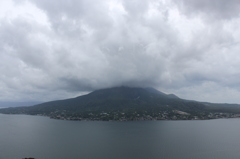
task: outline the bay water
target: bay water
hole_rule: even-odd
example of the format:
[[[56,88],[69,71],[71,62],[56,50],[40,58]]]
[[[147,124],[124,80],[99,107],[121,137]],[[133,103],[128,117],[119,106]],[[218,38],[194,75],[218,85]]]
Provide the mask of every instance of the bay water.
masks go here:
[[[6,115],[0,114],[0,159],[21,159],[27,157],[33,157],[36,159],[122,159],[240,159],[240,119],[197,120],[191,121],[132,121],[124,122],[84,121],[68,121],[51,119],[46,117],[23,115]]]

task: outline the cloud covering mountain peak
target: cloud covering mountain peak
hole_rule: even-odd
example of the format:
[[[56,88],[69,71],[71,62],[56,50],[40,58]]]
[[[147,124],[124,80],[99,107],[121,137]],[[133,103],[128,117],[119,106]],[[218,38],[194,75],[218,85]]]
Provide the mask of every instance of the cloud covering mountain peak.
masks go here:
[[[124,85],[129,86],[155,87],[165,92],[173,93],[183,98],[215,102],[239,102],[239,75],[240,59],[238,54],[240,50],[239,43],[239,15],[236,11],[240,8],[237,1],[203,1],[199,2],[191,1],[158,1],[154,0],[146,1],[108,0],[104,1],[86,0],[71,0],[67,1],[61,0],[33,0],[11,1],[4,0],[0,2],[1,9],[0,23],[0,57],[1,61],[0,68],[0,88],[2,93],[0,100],[5,101],[43,101],[66,98],[74,96],[97,89]]]

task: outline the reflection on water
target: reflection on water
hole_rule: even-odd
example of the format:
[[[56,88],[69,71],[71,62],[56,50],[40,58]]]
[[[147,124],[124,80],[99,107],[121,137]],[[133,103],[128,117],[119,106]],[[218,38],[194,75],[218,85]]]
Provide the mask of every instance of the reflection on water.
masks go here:
[[[240,139],[238,134],[240,131],[240,119],[226,119],[199,121],[148,121],[126,122],[105,122],[93,121],[89,122],[75,121],[69,121],[55,120],[44,117],[20,115],[0,115],[0,159],[17,159],[25,157],[34,157],[37,159],[61,159],[72,158],[95,159],[162,159],[210,159],[214,158],[219,159],[238,159],[240,155]]]

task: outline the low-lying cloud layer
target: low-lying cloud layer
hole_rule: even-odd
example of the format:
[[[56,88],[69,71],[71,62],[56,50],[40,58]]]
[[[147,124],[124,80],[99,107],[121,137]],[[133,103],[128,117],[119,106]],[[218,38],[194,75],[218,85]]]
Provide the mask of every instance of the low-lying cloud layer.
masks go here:
[[[116,86],[130,86],[153,87],[167,93],[174,93],[182,98],[214,102],[240,103],[240,54],[240,28],[240,3],[236,0],[231,1],[219,0],[203,0],[199,1],[185,0],[174,1],[154,0],[143,1],[135,0],[106,0],[102,1],[90,0],[11,0],[2,0],[0,4],[0,85],[0,101],[24,102],[29,101],[45,101],[73,97],[97,89]]]

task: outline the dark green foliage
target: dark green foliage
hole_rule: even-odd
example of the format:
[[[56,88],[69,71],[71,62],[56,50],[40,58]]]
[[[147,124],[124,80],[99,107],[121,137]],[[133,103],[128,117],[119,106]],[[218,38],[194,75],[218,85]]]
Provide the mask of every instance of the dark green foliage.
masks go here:
[[[238,104],[229,104],[223,103],[225,104],[215,103],[210,103],[204,102],[203,105],[204,103],[207,107],[209,111],[214,112],[221,112],[234,113],[238,113],[239,115],[240,111],[240,105]]]

